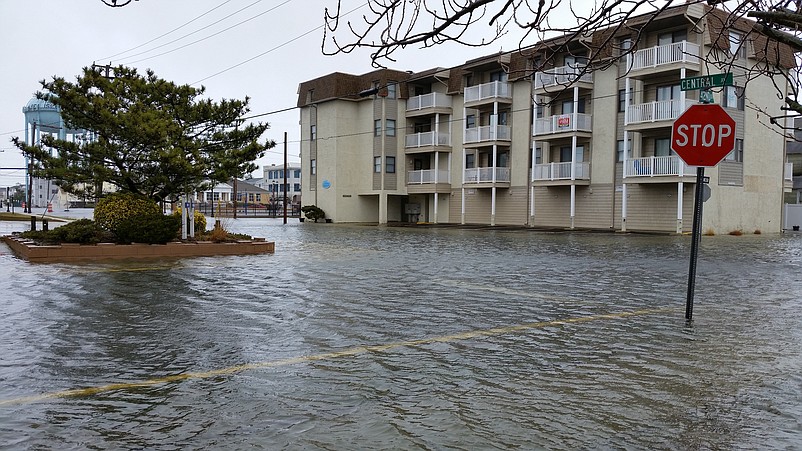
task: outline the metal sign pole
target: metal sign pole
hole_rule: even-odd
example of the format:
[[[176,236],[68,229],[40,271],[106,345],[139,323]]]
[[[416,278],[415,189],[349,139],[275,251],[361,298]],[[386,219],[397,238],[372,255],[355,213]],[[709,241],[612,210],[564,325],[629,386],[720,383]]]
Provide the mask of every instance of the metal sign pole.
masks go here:
[[[703,197],[703,186],[705,182],[705,168],[701,165],[697,170],[695,198],[692,232],[691,253],[690,258],[686,305],[686,310],[685,317],[687,321],[691,321],[693,312],[693,303],[695,287],[696,270],[699,244],[701,235],[701,224],[704,200]]]

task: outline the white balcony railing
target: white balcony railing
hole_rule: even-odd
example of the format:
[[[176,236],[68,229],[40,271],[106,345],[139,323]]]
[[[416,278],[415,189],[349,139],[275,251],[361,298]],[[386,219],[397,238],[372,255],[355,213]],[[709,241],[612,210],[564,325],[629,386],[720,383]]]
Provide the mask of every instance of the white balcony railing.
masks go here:
[[[792,181],[793,179],[793,163],[791,162],[786,162],[784,166],[784,180],[787,181]]]
[[[490,183],[494,182],[494,173],[495,175],[495,182],[510,182],[510,169],[507,167],[486,167],[482,168],[473,168],[464,170],[464,183]]]
[[[590,162],[552,162],[554,163],[536,164],[534,170],[533,180],[537,181],[552,180],[586,180],[590,179]],[[572,175],[572,164],[575,172]]]
[[[624,163],[624,177],[644,177],[667,176],[678,176],[693,175],[696,173],[695,166],[688,166],[677,156],[656,156],[628,159]]]
[[[464,103],[489,99],[502,98],[511,99],[511,86],[508,82],[493,81],[495,82],[486,83],[465,88],[464,97]]]
[[[627,109],[626,124],[631,124],[652,122],[676,119],[681,114],[690,106],[696,102],[687,98],[684,103],[681,99],[673,100],[657,101],[639,104],[629,105]]]
[[[511,136],[510,126],[500,125],[498,126],[487,126],[468,128],[465,131],[463,143],[473,143],[499,140],[500,141],[509,141]]]
[[[439,93],[430,93],[409,98],[406,107],[407,111],[414,111],[437,107],[446,108],[451,108],[452,106],[451,97],[445,94]]]
[[[428,132],[424,132],[407,135],[405,138],[405,148],[412,148],[430,146],[451,146],[451,137],[450,133],[437,133],[433,131]]]
[[[633,70],[637,70],[657,67],[662,65],[676,63],[699,63],[700,48],[698,44],[685,41],[675,43],[662,45],[639,50],[631,54],[627,55],[628,61],[627,67],[629,67]]]
[[[447,170],[438,170],[429,169],[425,170],[416,170],[408,172],[408,184],[423,184],[446,183],[450,183],[450,172]]]
[[[533,135],[540,135],[567,132],[582,131],[591,131],[591,115],[582,113],[570,113],[572,114],[556,115],[548,117],[536,119],[533,129]]]
[[[593,82],[593,76],[590,72],[581,73],[586,70],[584,66],[560,66],[544,72],[539,72],[535,73],[535,89],[562,86],[567,86],[577,81],[591,83]]]

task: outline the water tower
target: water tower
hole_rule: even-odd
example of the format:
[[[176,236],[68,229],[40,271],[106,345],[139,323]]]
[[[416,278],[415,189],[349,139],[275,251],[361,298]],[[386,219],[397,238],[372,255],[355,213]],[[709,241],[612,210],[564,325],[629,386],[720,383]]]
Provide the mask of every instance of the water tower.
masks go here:
[[[25,116],[25,143],[31,146],[39,143],[42,133],[52,134],[56,135],[58,139],[75,141],[88,138],[86,130],[67,128],[60,113],[60,107],[46,100],[32,98],[22,109]],[[47,179],[31,178],[26,168],[26,200],[29,213],[31,207],[46,208],[48,203],[67,204],[66,195]],[[29,168],[27,156],[25,167]]]

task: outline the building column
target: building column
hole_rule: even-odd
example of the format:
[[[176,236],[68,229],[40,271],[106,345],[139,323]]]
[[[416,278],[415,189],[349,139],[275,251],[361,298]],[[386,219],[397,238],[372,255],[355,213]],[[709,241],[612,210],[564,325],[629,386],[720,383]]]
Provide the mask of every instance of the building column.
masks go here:
[[[575,224],[576,186],[575,184],[576,176],[576,167],[577,137],[575,133],[572,137],[572,145],[571,166],[570,170],[571,174],[570,201],[570,228],[574,230]],[[576,106],[576,99],[575,104]]]
[[[626,183],[622,183],[622,215],[621,232],[627,232],[627,226],[626,222],[627,218],[627,188],[628,188]]]
[[[433,214],[433,221],[435,224],[439,221],[437,220],[438,214],[438,200],[439,196],[438,193],[437,186],[440,182],[439,175],[439,151],[435,151],[435,162],[434,166],[435,174],[434,181],[435,179],[435,186],[433,204],[434,211]]]
[[[388,208],[387,201],[387,193],[382,189],[379,194],[379,224],[387,224],[388,220],[388,216],[387,212]]]
[[[466,151],[463,147],[462,163],[463,167],[462,171],[461,199],[461,217],[460,222],[463,226],[465,224],[466,208],[465,204],[466,200],[465,183],[465,173],[466,169],[465,165],[466,157]]]

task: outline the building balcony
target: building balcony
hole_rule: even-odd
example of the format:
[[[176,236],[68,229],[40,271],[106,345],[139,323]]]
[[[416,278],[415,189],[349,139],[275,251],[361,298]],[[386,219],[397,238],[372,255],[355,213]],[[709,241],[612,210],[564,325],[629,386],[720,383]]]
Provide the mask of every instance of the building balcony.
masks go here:
[[[481,143],[486,143],[496,141],[504,141],[509,142],[511,139],[511,127],[504,125],[500,125],[496,126],[485,126],[469,128],[465,129],[463,142],[464,144]]]
[[[405,140],[405,149],[407,153],[428,152],[436,150],[449,151],[451,150],[451,133],[446,133],[430,131],[406,135]]]
[[[627,66],[633,76],[642,75],[658,72],[664,70],[668,70],[685,65],[692,65],[698,68],[700,64],[700,48],[698,44],[685,41],[675,43],[661,45],[639,50],[633,53],[627,55]],[[644,71],[638,75],[639,71]]]
[[[561,87],[561,88],[570,86],[577,82],[593,84],[593,74],[588,72],[582,73],[587,69],[583,66],[561,66],[541,72],[535,72],[534,87],[535,90],[549,90],[549,88]]]
[[[449,114],[452,112],[452,101],[450,96],[442,93],[430,93],[409,98],[406,104],[406,116],[410,117],[437,113],[439,112]]]
[[[551,162],[553,163],[536,164],[533,169],[533,181],[535,185],[571,184],[580,181],[580,184],[588,184],[590,180],[590,162]]]
[[[508,103],[512,101],[511,84],[506,82],[495,81],[465,88],[464,95],[464,101],[465,105],[499,101]]]
[[[407,190],[409,194],[428,193],[450,193],[451,189],[450,170],[441,170],[427,169],[425,170],[418,170],[408,171],[407,178]]]
[[[696,167],[685,164],[680,157],[672,155],[673,156],[654,156],[628,159],[624,161],[624,178],[626,182],[647,183],[656,183],[686,181],[685,182],[695,181],[696,171]]]
[[[561,133],[582,131],[585,132],[591,132],[592,128],[591,119],[591,115],[582,113],[570,113],[572,114],[556,115],[548,117],[535,119],[533,130],[533,135],[538,136]]]
[[[464,170],[464,184],[477,184],[491,186],[495,183],[499,183],[509,185],[510,179],[510,167],[483,167],[481,168],[472,168]]]
[[[673,121],[695,102],[687,98],[684,102],[681,100],[668,100],[629,105],[626,114],[626,125],[632,125],[639,124],[649,126],[655,122],[668,121]],[[660,126],[672,124],[656,124]]]

